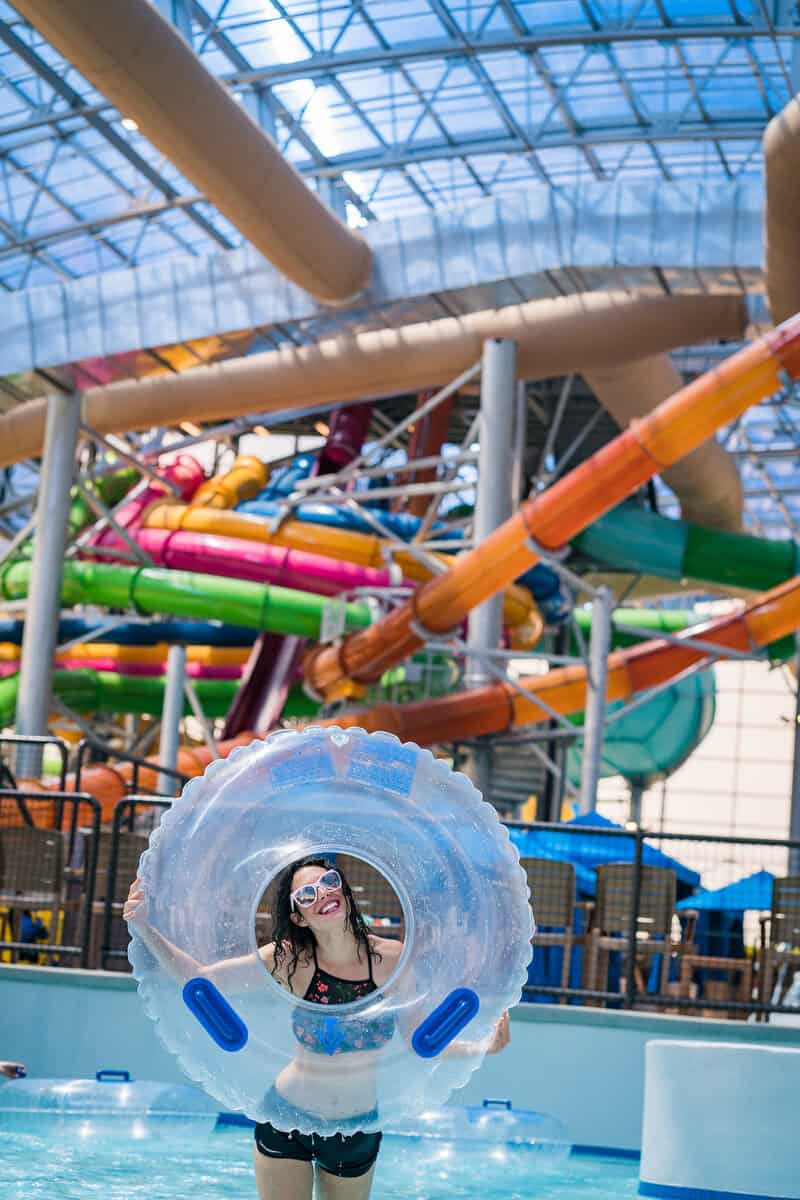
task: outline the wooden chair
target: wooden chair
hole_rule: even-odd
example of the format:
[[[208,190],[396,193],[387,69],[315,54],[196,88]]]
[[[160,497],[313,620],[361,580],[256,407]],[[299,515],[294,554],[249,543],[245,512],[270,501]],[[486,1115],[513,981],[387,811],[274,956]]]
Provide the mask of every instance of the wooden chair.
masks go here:
[[[49,911],[51,915],[50,943],[54,944],[58,938],[59,920],[65,904],[64,885],[64,841],[61,831],[21,825],[16,827],[0,828],[0,928],[6,941],[19,941],[19,918],[23,911]],[[12,957],[16,962],[20,952],[14,951]]]
[[[575,939],[574,928],[576,905],[576,893],[575,870],[571,863],[541,858],[521,858],[521,865],[526,873],[537,930],[532,939],[533,947],[561,947],[563,952],[560,982],[560,987],[565,990],[569,985],[572,951]],[[568,999],[563,995],[558,1002],[565,1004]],[[541,927],[546,927],[546,932],[540,931]]]
[[[788,876],[783,878],[775,878],[772,887],[772,900],[770,916],[761,919],[761,931],[759,999],[767,1005],[771,1000],[778,969],[783,963],[800,971],[800,876]]]
[[[89,947],[89,966],[105,969],[106,965],[102,960],[102,944],[104,915],[106,902],[109,898],[112,916],[109,949],[125,950],[129,940],[127,928],[122,919],[122,910],[131,884],[136,876],[139,860],[149,841],[148,835],[122,831],[118,835],[118,845],[115,878],[113,884],[113,894],[109,894],[109,872],[113,833],[108,830],[100,830],[98,845]],[[85,830],[85,851],[84,872],[88,871],[91,830]],[[110,969],[128,969],[126,960],[117,958],[109,960]]]
[[[696,991],[695,972],[725,973],[726,979],[703,979],[703,998],[714,1001],[733,1001],[743,1004],[751,1004],[753,987],[753,964],[750,958],[733,958],[687,952],[681,955],[679,995],[684,998],[694,998]],[[747,1019],[748,1012],[744,1009],[710,1008],[700,1009],[700,1015],[715,1018]],[[696,1015],[695,1009],[690,1015]]]
[[[611,952],[622,952],[626,970],[633,969],[637,972],[637,985],[641,991],[645,991],[645,979],[639,968],[638,959],[649,959],[655,954],[661,954],[659,992],[666,995],[672,946],[671,931],[676,895],[676,873],[671,869],[642,865],[635,945],[630,946],[630,933],[635,887],[635,865],[630,863],[613,863],[597,867],[597,890],[591,928],[587,937],[585,961],[585,986],[591,990],[607,990],[608,956]]]

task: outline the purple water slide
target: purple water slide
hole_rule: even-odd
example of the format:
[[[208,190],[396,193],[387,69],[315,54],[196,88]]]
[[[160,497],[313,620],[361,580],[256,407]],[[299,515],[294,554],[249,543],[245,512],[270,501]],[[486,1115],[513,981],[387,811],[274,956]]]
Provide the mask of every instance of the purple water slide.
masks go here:
[[[247,663],[240,686],[228,712],[222,736],[227,739],[247,730],[265,733],[275,726],[284,708],[290,687],[299,671],[306,640],[295,636],[285,636],[273,633],[264,633],[256,641]]]

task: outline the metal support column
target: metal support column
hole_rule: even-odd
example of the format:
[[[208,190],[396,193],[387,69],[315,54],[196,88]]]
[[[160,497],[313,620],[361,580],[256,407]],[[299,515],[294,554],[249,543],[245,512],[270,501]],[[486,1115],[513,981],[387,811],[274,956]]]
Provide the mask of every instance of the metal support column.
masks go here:
[[[584,719],[584,732],[581,783],[579,807],[582,814],[595,810],[603,747],[607,682],[607,661],[610,647],[611,621],[614,605],[614,594],[608,587],[597,588],[592,607],[591,640],[589,650],[587,701]]]
[[[66,535],[81,408],[80,395],[59,395],[49,397],[40,485],[35,518],[36,524],[31,575],[22,644],[19,684],[16,709],[16,732],[22,736],[47,734],[47,722],[51,704],[53,660],[57,641]],[[17,763],[17,776],[33,776],[39,773],[41,750],[21,751]]]
[[[160,765],[172,771],[176,770],[180,736],[180,729],[184,708],[184,687],[186,676],[186,648],[182,645],[171,645],[168,652],[166,681],[162,713],[159,761]],[[161,774],[159,778],[159,792],[163,795],[172,795],[176,781],[170,776]]]
[[[562,809],[566,788],[567,754],[570,742],[562,736],[552,736],[545,745],[545,753],[556,768],[556,772],[546,771],[541,812],[537,809],[537,819],[558,824],[562,819]],[[570,651],[570,627],[565,624],[558,629],[552,651],[557,655],[568,655]],[[548,723],[548,730],[555,735],[560,730],[559,722],[552,719]]]
[[[512,485],[512,502],[515,507],[522,501],[525,491],[525,457],[527,437],[527,415],[528,411],[527,396],[527,386],[525,380],[519,380],[516,386],[516,405],[514,419]]]
[[[511,492],[514,463],[514,433],[517,392],[515,379],[516,363],[516,343],[507,340],[493,339],[484,343],[481,380],[481,403],[479,433],[479,470],[473,528],[475,544],[480,544],[501,524],[511,516],[513,509]],[[465,681],[468,688],[482,687],[493,679],[482,657],[469,655],[469,648],[481,652],[497,649],[501,640],[503,597],[499,593],[476,607],[470,614],[467,639],[468,651]],[[491,750],[489,743],[473,748],[467,772],[487,800],[491,800],[490,788]]]
[[[796,686],[796,697],[791,794],[789,829],[789,840],[800,842],[800,675],[798,675]],[[790,849],[788,871],[789,875],[800,875],[800,849]],[[800,671],[800,653],[798,653],[797,661],[798,671]],[[800,639],[796,638],[796,644],[800,644]]]

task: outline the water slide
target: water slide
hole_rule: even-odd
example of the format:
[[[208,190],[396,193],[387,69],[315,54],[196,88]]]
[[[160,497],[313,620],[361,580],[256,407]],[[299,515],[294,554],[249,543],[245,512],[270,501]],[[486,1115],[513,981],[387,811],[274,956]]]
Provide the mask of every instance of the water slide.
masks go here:
[[[633,422],[627,430],[541,494],[529,500],[483,543],[457,559],[449,572],[422,585],[412,599],[366,630],[348,636],[339,646],[320,647],[306,659],[306,677],[313,689],[324,696],[340,689],[346,679],[366,685],[392,665],[415,652],[424,641],[423,630],[441,634],[460,623],[472,607],[494,594],[509,580],[518,577],[541,557],[539,547],[556,553],[585,528],[665,468],[705,442],[719,428],[733,420],[756,402],[779,391],[786,376],[796,380],[800,374],[800,317],[795,317],[729,358],[726,362],[661,403],[649,417]],[[457,702],[469,704],[468,693]]]
[[[76,644],[56,656],[55,665],[65,669],[87,669],[116,672],[122,675],[163,676],[167,670],[168,644],[164,643],[141,647],[111,643],[87,643]],[[249,648],[224,648],[201,645],[188,645],[186,649],[186,673],[189,678],[198,678],[236,680],[240,678],[249,654]],[[0,677],[12,674],[19,670],[20,647],[13,643],[0,643]]]
[[[306,347],[289,346],[190,370],[90,389],[82,397],[82,420],[100,433],[124,433],[191,420],[200,423],[255,413],[329,409],[369,397],[389,396],[446,383],[481,360],[483,343],[489,338],[508,338],[517,342],[517,377],[532,381],[577,372],[601,370],[691,344],[718,339],[742,341],[747,325],[747,309],[742,296],[697,294],[668,296],[611,291],[542,300],[397,328],[342,334]],[[42,454],[47,398],[37,398],[0,415],[0,467]],[[650,410],[649,396],[639,396],[640,416]]]
[[[763,591],[798,574],[800,570],[800,551],[794,539],[768,539],[742,533],[733,533],[668,518],[629,502],[604,515],[573,540],[573,550],[596,563],[611,566],[614,570],[643,574],[669,580],[689,580],[736,591]]]
[[[221,623],[217,620],[205,621],[122,621],[104,629],[106,619],[101,615],[95,617],[61,617],[57,635],[59,644],[79,641],[149,647],[164,643],[225,647],[250,647],[257,636],[253,629],[245,626]],[[0,642],[21,646],[25,623],[20,619],[0,618]]]
[[[68,561],[63,565],[62,602],[66,607],[88,604],[123,610],[132,608],[140,613],[167,614],[208,620],[215,619],[260,630],[268,630],[318,640],[326,598],[305,592],[193,572]],[[32,565],[26,562],[15,562],[0,568],[0,599],[17,600],[27,597]],[[370,623],[371,615],[368,604],[346,603],[343,612],[345,627],[351,629]]]
[[[380,705],[336,717],[328,723],[347,727],[358,725],[370,731],[385,730],[422,745],[498,733],[550,720],[550,709],[566,717],[584,711],[588,692],[587,671],[582,665],[554,669],[545,676],[522,677],[518,682],[531,694],[524,696],[508,683],[500,683],[440,699],[408,705]],[[693,639],[750,654],[800,628],[800,578],[796,577],[748,604],[744,611],[696,626],[677,638]],[[627,700],[633,695],[675,679],[704,660],[709,652],[690,646],[656,640],[613,653],[609,658],[607,696],[610,703]],[[539,695],[548,705],[547,711],[536,702]]]

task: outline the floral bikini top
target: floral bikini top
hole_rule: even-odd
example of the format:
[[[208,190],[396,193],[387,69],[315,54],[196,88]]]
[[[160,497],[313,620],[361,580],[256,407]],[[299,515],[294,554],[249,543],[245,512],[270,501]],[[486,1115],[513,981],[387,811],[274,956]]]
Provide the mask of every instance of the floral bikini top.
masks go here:
[[[333,1013],[317,1014],[296,1008],[293,1016],[293,1031],[298,1042],[311,1052],[333,1054],[380,1049],[394,1034],[394,1017],[352,1019],[343,1024]],[[347,980],[330,974],[318,966],[315,945],[313,949],[315,970],[303,999],[317,1005],[334,1006],[353,1002],[377,990],[372,971],[372,956],[368,953],[369,979]]]

